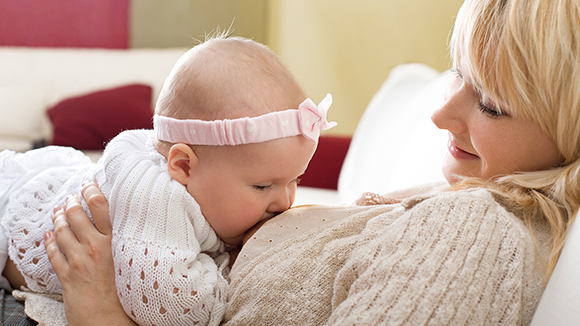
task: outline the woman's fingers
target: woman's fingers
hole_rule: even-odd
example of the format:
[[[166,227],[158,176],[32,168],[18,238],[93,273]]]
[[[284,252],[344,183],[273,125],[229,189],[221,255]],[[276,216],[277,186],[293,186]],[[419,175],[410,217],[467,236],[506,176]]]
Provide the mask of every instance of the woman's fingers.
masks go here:
[[[57,247],[62,247],[65,255],[67,255],[67,252],[74,251],[78,249],[79,242],[76,236],[70,226],[67,219],[66,213],[64,207],[56,206],[53,211],[52,218],[54,226],[54,233],[56,237],[55,243]]]
[[[66,276],[68,271],[68,263],[65,256],[61,251],[61,249],[53,232],[49,231],[44,234],[44,243],[49,260],[51,264],[57,275],[61,278]]]
[[[108,204],[106,200],[94,182],[88,182],[83,185],[82,190],[83,195],[90,209],[96,224],[94,226],[84,211],[79,198],[75,195],[69,196],[66,201],[65,207],[56,206],[53,211],[52,218],[54,226],[54,232],[47,232],[45,235],[45,245],[49,259],[58,275],[60,276],[68,270],[70,261],[66,257],[77,257],[73,254],[79,254],[82,252],[87,252],[93,253],[94,249],[105,248],[105,251],[110,251],[110,237],[112,233],[112,229],[109,217]],[[106,238],[102,239],[103,234]],[[103,244],[99,245],[101,240]]]
[[[69,196],[66,201],[65,210],[66,221],[67,221],[79,242],[83,244],[95,241],[101,236],[106,236],[110,237],[112,234],[112,228],[109,216],[109,206],[104,196],[94,182],[87,182],[83,184],[81,192],[91,212],[94,223],[89,219],[83,208],[79,197],[75,195]],[[60,234],[57,232],[57,239],[63,248],[63,244],[60,241]],[[55,233],[57,226],[55,223]]]
[[[91,212],[95,225],[100,232],[105,235],[112,235],[112,227],[109,212],[109,206],[107,200],[98,187],[95,183],[91,181],[83,184],[81,192]]]
[[[65,311],[69,325],[101,325],[105,324],[120,325],[135,325],[125,314],[118,298],[115,286],[115,272],[111,246],[111,229],[107,202],[93,182],[93,185],[83,187],[83,192],[95,220],[102,233],[97,230],[83,210],[80,200],[78,196],[70,196],[67,200],[65,208],[59,207],[55,208],[53,216],[55,231],[45,233],[44,241],[48,257],[62,284]]]

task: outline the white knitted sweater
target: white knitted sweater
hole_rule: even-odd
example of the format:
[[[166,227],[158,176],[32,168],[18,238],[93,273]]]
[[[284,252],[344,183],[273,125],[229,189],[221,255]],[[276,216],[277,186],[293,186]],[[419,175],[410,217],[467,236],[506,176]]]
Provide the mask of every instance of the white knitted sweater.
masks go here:
[[[267,222],[243,248],[233,268],[228,293],[229,302],[224,321],[226,325],[500,325],[529,325],[544,288],[542,280],[549,237],[546,225],[539,221],[534,224],[534,232],[538,239],[536,248],[530,230],[522,221],[496,202],[487,190],[444,193],[430,197],[412,197],[399,204],[370,207],[307,207],[290,210]]]
[[[182,185],[172,179],[167,170],[167,161],[153,148],[153,131],[125,131],[110,142],[98,163],[74,174],[77,194],[83,180],[94,178],[109,201],[113,225],[113,254],[116,272],[117,291],[126,313],[140,325],[218,325],[225,310],[226,269],[229,255],[224,252],[224,245],[202,215],[199,206]],[[14,228],[11,224],[27,225],[26,230],[42,225],[52,225],[48,212],[39,219],[20,220],[16,223],[3,223],[11,235],[14,257],[20,270],[26,270],[26,279],[30,288],[39,292],[60,292],[58,280],[51,279],[50,287],[44,286],[47,272],[50,278],[55,273],[49,268],[42,271],[33,262],[37,259],[47,260],[45,256],[20,259],[19,252],[29,237],[17,235],[18,241],[12,235],[23,227]],[[56,198],[65,198],[70,192],[70,187],[58,187]],[[6,214],[2,220],[14,220]],[[42,232],[39,237],[33,240],[42,242]]]

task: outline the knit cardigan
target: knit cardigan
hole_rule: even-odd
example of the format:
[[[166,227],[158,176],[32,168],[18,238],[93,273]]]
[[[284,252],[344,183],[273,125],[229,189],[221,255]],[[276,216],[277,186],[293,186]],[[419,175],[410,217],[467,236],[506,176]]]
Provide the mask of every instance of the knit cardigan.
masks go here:
[[[167,161],[153,146],[153,131],[134,130],[121,133],[109,143],[97,164],[93,164],[81,153],[68,148],[50,147],[20,155],[12,153],[0,155],[1,166],[13,172],[7,177],[0,178],[0,195],[4,192],[12,194],[1,222],[10,240],[10,256],[25,277],[28,287],[38,293],[62,293],[62,287],[47,258],[42,242],[42,233],[53,228],[49,215],[55,204],[63,205],[65,196],[79,191],[82,180],[95,180],[109,202],[113,228],[112,244],[117,291],[125,312],[140,325],[218,325],[225,311],[228,264],[229,256],[224,250],[224,245],[203,216],[199,206],[183,185],[172,179],[167,170]],[[87,205],[83,202],[85,211],[90,215]]]
[[[226,275],[229,256],[224,249],[224,245],[202,214],[199,206],[183,185],[172,179],[167,168],[167,161],[153,146],[154,136],[151,130],[133,130],[123,132],[109,143],[97,165],[96,181],[109,202],[113,225],[112,249],[116,273],[117,291],[125,312],[140,325],[217,325],[222,318],[225,308]]]
[[[228,299],[229,303],[224,320],[225,325],[516,325],[524,325],[530,322],[544,288],[543,278],[549,237],[546,225],[535,221],[532,229],[495,201],[493,195],[485,190],[471,190],[405,199],[401,204],[366,207],[305,207],[291,210],[266,223],[247,244],[236,262],[244,266],[232,270]],[[308,223],[323,225],[302,233],[303,225]]]

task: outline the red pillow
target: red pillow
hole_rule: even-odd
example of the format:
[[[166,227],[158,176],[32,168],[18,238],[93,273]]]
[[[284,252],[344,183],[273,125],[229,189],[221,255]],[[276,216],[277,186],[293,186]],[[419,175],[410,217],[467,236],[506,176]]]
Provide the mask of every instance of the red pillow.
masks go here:
[[[152,99],[152,87],[145,85],[134,84],[96,92],[81,96],[66,99],[46,111],[53,125],[53,136],[51,145],[70,146],[80,150],[104,150],[105,144],[122,131],[130,129],[153,129],[152,120],[153,113],[151,105]]]
[[[300,185],[309,187],[313,187],[329,189],[337,189],[340,172],[351,142],[351,138],[343,136],[332,136],[320,136],[317,149],[304,174],[300,178]]]

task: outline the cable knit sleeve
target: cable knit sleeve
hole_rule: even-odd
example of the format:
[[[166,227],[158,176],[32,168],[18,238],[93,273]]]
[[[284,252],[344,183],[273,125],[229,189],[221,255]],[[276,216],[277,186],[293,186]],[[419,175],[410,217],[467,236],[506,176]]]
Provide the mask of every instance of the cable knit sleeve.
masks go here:
[[[529,229],[520,220],[497,203],[487,190],[442,193],[431,197],[413,197],[394,205],[378,205],[356,213],[329,227],[315,229],[276,245],[249,262],[231,282],[228,291],[228,306],[225,316],[225,325],[443,325],[524,324],[529,323],[543,290],[542,270]],[[292,210],[280,216],[293,220]],[[320,214],[317,208],[310,208],[310,215]]]
[[[541,260],[537,258],[530,232],[525,225],[493,200],[491,195],[485,191],[458,194],[451,193],[419,203],[392,223],[380,218],[371,220],[360,237],[357,247],[338,274],[334,285],[333,312],[327,324],[418,325],[427,324],[440,325],[529,324],[543,289]]]
[[[102,167],[102,173],[97,173],[97,182],[109,201],[113,225],[113,237],[112,242],[118,295],[126,314],[141,325],[217,325],[221,321],[225,308],[227,282],[225,275],[229,256],[224,251],[224,246],[202,214],[199,206],[183,186],[171,178],[167,170],[166,161],[152,146],[150,131],[129,131],[121,134],[110,143],[99,163]]]

